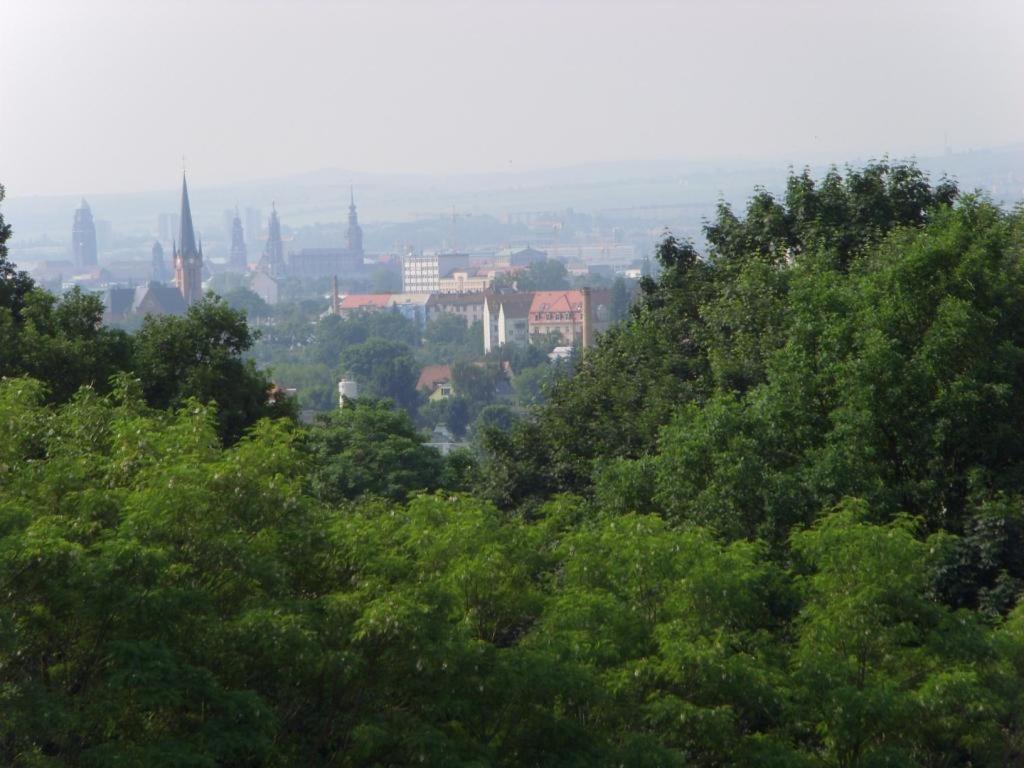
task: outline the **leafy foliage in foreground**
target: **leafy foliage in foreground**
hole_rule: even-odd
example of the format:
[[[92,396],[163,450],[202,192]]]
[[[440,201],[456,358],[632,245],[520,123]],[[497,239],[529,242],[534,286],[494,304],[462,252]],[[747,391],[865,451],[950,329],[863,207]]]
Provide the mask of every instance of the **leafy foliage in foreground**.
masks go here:
[[[953,190],[943,183],[933,189],[913,167],[877,165],[841,177],[833,172],[816,188],[806,174],[792,177],[784,204],[760,191],[741,220],[725,207],[708,227],[711,255],[702,261],[687,244],[667,239],[658,253],[665,271],[657,283],[650,282],[629,323],[611,332],[578,366],[575,377],[558,385],[536,421],[518,426],[511,436],[495,437],[483,492],[504,507],[530,506],[552,491],[574,490],[620,510],[653,511],[680,523],[706,525],[727,538],[760,537],[784,548],[793,525],[805,525],[847,496],[866,499],[878,521],[906,513],[922,518],[928,531],[948,530],[965,536],[958,577],[954,603],[1007,611],[1024,577],[1017,551],[1024,484],[1024,273],[1021,267],[1024,211],[1006,212],[975,196],[952,204]],[[995,526],[1008,538],[984,554],[975,548]]]
[[[232,443],[260,418],[293,415],[294,406],[282,397],[271,403],[269,377],[241,358],[257,338],[246,325],[244,312],[231,309],[225,301],[209,296],[190,308],[185,317],[148,317],[134,336],[102,325],[103,305],[101,298],[75,288],[58,298],[36,286],[28,275],[15,269],[7,258],[6,242],[13,232],[0,214],[0,377],[31,376],[45,385],[45,397],[53,403],[65,403],[84,385],[106,393],[116,375],[131,372],[142,381],[148,404],[160,408],[177,408],[189,397],[220,405],[217,414],[220,438]]]
[[[464,455],[443,460],[421,444],[407,417],[368,400],[307,428],[286,419],[259,421],[234,444],[221,441],[222,415],[178,389],[153,406],[152,382],[124,375],[56,400],[32,377],[0,379],[0,751],[0,764],[20,766],[408,765],[483,766],[1006,766],[1024,761],[1024,500],[1021,429],[1024,216],[926,184],[912,168],[874,166],[812,186],[795,176],[784,206],[758,192],[743,220],[724,209],[709,229],[710,259],[669,238],[660,249],[664,271],[626,324],[586,354],[536,418],[488,435],[490,452],[480,473]],[[459,492],[472,478],[490,501]],[[240,369],[212,367],[229,379]]]
[[[927,537],[913,520],[877,525],[864,502],[847,502],[793,536],[793,564],[781,566],[757,540],[724,543],[705,528],[674,528],[657,515],[604,515],[572,496],[553,499],[529,522],[459,494],[419,495],[404,504],[371,500],[325,506],[305,489],[317,462],[289,421],[264,422],[234,447],[221,447],[214,412],[192,400],[176,412],[150,410],[133,380],[121,379],[107,397],[84,390],[62,407],[43,405],[40,387],[28,379],[0,384],[0,577],[6,606],[0,621],[0,761],[10,765],[611,765],[890,764],[1005,764],[1019,758],[1024,670],[1024,615],[1019,608],[1001,622],[935,601],[929,576],[955,540],[943,533]]]

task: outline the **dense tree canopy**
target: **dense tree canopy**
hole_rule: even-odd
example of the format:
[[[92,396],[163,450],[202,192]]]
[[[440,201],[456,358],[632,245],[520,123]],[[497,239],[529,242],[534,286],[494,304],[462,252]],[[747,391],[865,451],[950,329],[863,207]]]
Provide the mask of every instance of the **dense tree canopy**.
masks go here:
[[[1007,766],[1024,761],[1024,214],[928,181],[915,167],[880,163],[817,180],[795,173],[781,202],[757,190],[743,218],[723,206],[707,228],[709,253],[668,236],[659,247],[660,277],[648,280],[628,320],[545,384],[550,397],[526,414],[495,403],[480,409],[481,466],[464,452],[444,457],[425,444],[407,414],[379,400],[361,399],[309,426],[281,417],[254,393],[267,380],[239,357],[253,340],[241,314],[210,298],[181,319],[149,321],[135,337],[112,335],[102,343],[125,344],[130,366],[89,357],[103,334],[89,296],[46,297],[5,272],[3,360],[30,360],[3,370],[0,391],[0,764],[16,766],[565,766],[736,767]],[[306,328],[304,343],[381,390],[410,378],[415,348],[332,318]],[[491,399],[498,361],[458,367],[463,404]],[[25,358],[25,337],[53,358]],[[74,373],[59,383],[54,365]]]
[[[249,319],[266,318],[272,316],[272,308],[257,294],[251,289],[240,286],[220,294],[231,308],[244,312]]]
[[[956,228],[950,217],[984,216],[991,206],[979,200],[955,213],[950,209],[957,190],[945,181],[933,187],[915,166],[875,163],[843,175],[833,169],[819,184],[806,172],[791,175],[783,201],[757,189],[741,219],[724,203],[706,229],[710,252],[703,259],[691,244],[668,236],[658,248],[659,280],[642,280],[642,296],[632,309],[630,321],[606,333],[600,346],[587,355],[572,380],[553,389],[550,403],[536,424],[522,428],[540,430],[536,439],[550,455],[546,463],[554,485],[581,490],[590,487],[595,459],[641,457],[655,453],[662,429],[684,406],[702,407],[713,396],[740,397],[767,382],[769,359],[783,361],[790,334],[822,333],[828,341],[840,332],[831,323],[857,323],[843,314],[842,297],[857,295],[867,306],[875,299],[852,285],[869,279],[865,273],[897,267],[891,260],[903,253],[903,243],[930,243],[930,228]],[[982,238],[983,221],[972,221],[969,228]],[[1004,216],[999,227],[1012,227]],[[776,365],[781,372],[789,361]]]
[[[419,369],[410,347],[400,342],[373,337],[362,343],[347,347],[342,357],[343,370],[349,375],[353,376],[367,395],[390,399],[398,406],[414,412],[418,402],[416,387]]]
[[[308,430],[304,442],[306,449],[316,460],[316,469],[311,476],[312,490],[318,498],[336,502],[369,494],[395,500],[404,500],[409,490],[434,490],[442,480],[443,463],[439,454],[425,445],[406,413],[392,408],[386,402],[363,397],[319,418],[315,426]]]
[[[286,398],[271,398],[271,381],[249,361],[242,361],[241,356],[253,343],[253,335],[246,324],[244,312],[232,309],[222,300],[209,296],[189,308],[185,317],[165,316],[147,316],[135,339],[134,370],[141,378],[148,403],[159,408],[177,408],[189,397],[220,405],[217,412],[220,435],[228,441],[238,440],[246,428],[262,417],[291,415],[292,410]]]

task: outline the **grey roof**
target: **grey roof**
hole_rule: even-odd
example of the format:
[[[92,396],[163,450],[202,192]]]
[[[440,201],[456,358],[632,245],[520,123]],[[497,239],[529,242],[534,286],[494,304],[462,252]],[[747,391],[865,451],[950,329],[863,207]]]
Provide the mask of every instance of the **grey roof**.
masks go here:
[[[174,286],[157,282],[151,281],[145,284],[138,286],[135,290],[131,309],[133,313],[182,315],[186,313],[187,307],[180,291]]]
[[[534,294],[530,291],[504,294],[488,294],[488,311],[497,316],[500,307],[504,305],[506,317],[527,317],[532,303]]]
[[[500,257],[506,257],[526,253],[531,254],[546,255],[548,254],[544,251],[536,249],[531,246],[527,246],[523,247],[507,247],[498,251],[496,255]]]
[[[427,306],[448,305],[483,305],[485,293],[481,292],[467,292],[465,293],[435,293],[431,295],[427,302]]]
[[[113,287],[107,289],[104,295],[104,301],[107,316],[113,318],[120,318],[127,314],[132,308],[133,300],[135,289],[124,287]]]

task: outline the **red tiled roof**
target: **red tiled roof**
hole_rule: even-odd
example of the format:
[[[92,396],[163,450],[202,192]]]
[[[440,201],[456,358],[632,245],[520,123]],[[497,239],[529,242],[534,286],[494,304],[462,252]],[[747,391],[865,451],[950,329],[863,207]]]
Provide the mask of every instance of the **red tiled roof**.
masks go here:
[[[422,369],[416,387],[418,389],[426,389],[432,391],[442,383],[450,381],[452,377],[451,366],[447,365],[428,365]]]
[[[568,290],[566,291],[541,291],[535,293],[530,308],[530,315],[551,312],[567,312],[580,311],[582,304],[582,292],[577,290]]]

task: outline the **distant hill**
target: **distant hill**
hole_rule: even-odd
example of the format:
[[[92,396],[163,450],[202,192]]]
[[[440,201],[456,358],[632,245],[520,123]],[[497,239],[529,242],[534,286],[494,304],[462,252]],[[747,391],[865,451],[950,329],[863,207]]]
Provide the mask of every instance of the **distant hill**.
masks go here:
[[[194,214],[198,228],[212,239],[221,237],[223,211],[237,206],[257,208],[266,213],[274,201],[286,227],[343,221],[348,203],[349,184],[354,185],[361,219],[369,227],[387,222],[405,222],[461,214],[488,214],[500,217],[513,213],[573,210],[591,213],[612,212],[622,216],[649,220],[652,227],[700,222],[720,199],[741,204],[758,182],[771,191],[780,191],[790,163],[783,160],[749,160],[691,161],[668,159],[625,162],[598,163],[560,168],[444,176],[361,173],[340,169],[324,169],[281,177],[227,185],[205,186],[199,173],[192,182]],[[1024,199],[1024,144],[916,158],[919,166],[936,178],[944,173],[957,178],[963,190],[981,189],[1003,204]],[[178,209],[177,174],[169,174],[167,189],[115,195],[92,195],[83,190],[98,219],[109,221],[119,234],[144,235],[155,232],[158,214]],[[16,227],[12,248],[17,252],[18,242],[46,237],[59,241],[69,238],[71,218],[81,196],[21,197],[12,189],[4,208]],[[816,173],[824,172],[828,164],[820,161],[809,164]],[[850,158],[851,165],[868,158]]]

